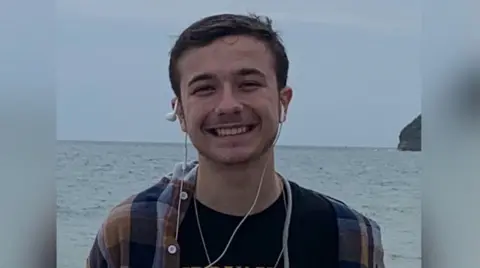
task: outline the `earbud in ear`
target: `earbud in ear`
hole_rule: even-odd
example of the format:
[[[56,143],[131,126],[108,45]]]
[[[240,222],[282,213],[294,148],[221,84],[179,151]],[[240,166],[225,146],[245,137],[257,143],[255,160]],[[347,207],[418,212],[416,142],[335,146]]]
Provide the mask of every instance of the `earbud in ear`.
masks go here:
[[[284,123],[286,119],[285,109],[283,104],[280,104],[281,108],[280,115],[280,123]]]
[[[178,100],[175,100],[175,102],[173,110],[165,115],[165,119],[168,121],[172,122],[176,121],[177,117],[177,114],[176,114],[178,106]]]

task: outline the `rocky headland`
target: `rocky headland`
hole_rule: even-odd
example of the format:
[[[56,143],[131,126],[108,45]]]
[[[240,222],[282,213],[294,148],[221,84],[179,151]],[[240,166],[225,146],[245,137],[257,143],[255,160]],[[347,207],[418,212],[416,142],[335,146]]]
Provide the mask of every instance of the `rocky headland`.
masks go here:
[[[422,146],[421,131],[421,113],[412,121],[404,127],[401,131],[399,135],[399,141],[397,149],[401,151],[421,151]]]

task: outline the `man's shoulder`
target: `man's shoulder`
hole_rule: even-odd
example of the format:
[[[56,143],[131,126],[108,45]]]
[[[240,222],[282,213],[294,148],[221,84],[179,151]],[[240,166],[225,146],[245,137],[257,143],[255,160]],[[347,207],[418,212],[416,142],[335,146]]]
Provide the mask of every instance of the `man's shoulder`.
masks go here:
[[[122,252],[122,248],[127,249],[132,254],[151,254],[151,250],[158,246],[157,239],[163,240],[156,234],[170,234],[175,231],[172,226],[174,226],[176,220],[179,191],[185,191],[189,197],[194,188],[195,180],[195,175],[197,163],[194,161],[189,163],[184,167],[183,163],[176,164],[171,172],[160,178],[158,182],[149,188],[144,190],[125,199],[111,209],[103,223],[97,235],[92,251],[93,253],[100,252],[100,256],[105,255],[107,259],[112,263],[122,261],[118,255]],[[114,267],[118,267],[122,265],[114,265]],[[111,255],[110,259],[107,255]],[[127,266],[130,264],[122,264]]]
[[[376,221],[360,212],[348,205],[344,202],[330,196],[325,196],[330,202],[335,211],[338,222],[342,225],[338,227],[349,229],[347,230],[359,230],[364,226],[378,230],[380,230],[380,226],[378,225]],[[350,224],[352,223],[357,223],[354,225]]]
[[[311,203],[309,206],[323,202],[328,202],[335,215],[338,231],[338,238],[340,267],[351,267],[348,265],[355,265],[362,264],[362,267],[384,268],[383,254],[384,256],[380,227],[375,220],[366,216],[348,205],[344,202],[332,197],[301,186],[297,184],[293,183],[295,191],[302,193],[303,199]]]
[[[165,213],[173,205],[174,199],[174,195],[178,182],[167,177],[162,177],[159,181],[152,186],[142,191],[132,195],[122,201],[116,205],[110,210],[105,223],[111,225],[120,224],[126,221],[130,221],[134,218],[143,218],[143,219],[152,217],[156,219],[158,215]]]
[[[144,228],[156,226],[157,220],[162,217],[166,217],[172,210],[177,194],[179,187],[179,181],[165,176],[152,186],[142,191],[132,195],[122,201],[116,205],[110,210],[106,219],[103,224],[103,230],[116,230],[117,234],[114,235],[118,236],[118,232],[126,228],[131,229],[132,224],[137,228]]]
[[[308,188],[301,186],[294,182],[290,182],[291,185],[294,191],[302,198],[302,202],[308,202],[312,206],[327,202],[331,207],[335,213],[338,221],[343,224],[345,222],[356,222],[360,224],[371,226],[374,228],[379,229],[379,225],[372,219],[359,212],[344,202],[330,196]],[[338,226],[341,227],[346,227],[344,226]]]

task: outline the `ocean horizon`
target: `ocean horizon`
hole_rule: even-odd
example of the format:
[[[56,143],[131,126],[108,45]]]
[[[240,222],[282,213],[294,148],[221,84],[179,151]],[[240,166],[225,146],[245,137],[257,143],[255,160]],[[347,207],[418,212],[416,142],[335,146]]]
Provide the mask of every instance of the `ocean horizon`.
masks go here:
[[[182,145],[183,147],[183,142],[156,141],[133,141],[125,140],[127,141],[115,140],[85,140],[63,139],[56,139],[57,143],[81,143],[104,144],[127,144],[150,145]],[[275,147],[288,148],[321,148],[330,149],[328,148],[337,149],[368,149],[391,150],[397,150],[396,146],[389,147],[383,146],[352,146],[330,145],[306,145],[284,144],[276,144]],[[405,153],[420,153],[418,152],[402,151]],[[187,144],[192,145],[190,142]]]

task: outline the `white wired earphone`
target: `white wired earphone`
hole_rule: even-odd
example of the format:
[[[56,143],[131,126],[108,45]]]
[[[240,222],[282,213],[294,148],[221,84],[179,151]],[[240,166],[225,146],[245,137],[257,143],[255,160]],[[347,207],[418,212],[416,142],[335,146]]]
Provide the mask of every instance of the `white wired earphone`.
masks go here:
[[[175,122],[177,118],[177,114],[178,104],[178,99],[176,99],[174,105],[173,110],[165,115],[165,119],[168,121],[173,122]]]
[[[282,239],[283,245],[282,253],[283,251],[284,268],[289,268],[289,261],[288,242],[289,230],[292,214],[292,196],[290,184],[286,179],[280,176],[286,188],[287,208],[283,231],[283,235]],[[238,230],[253,210],[259,197],[267,166],[267,163],[263,170],[255,198],[249,210],[242,220],[239,223],[233,232],[224,250],[216,260],[206,266],[205,268],[210,268],[218,262],[226,253]],[[281,132],[282,126],[286,119],[286,116],[283,104],[281,104],[279,127],[275,140],[272,146],[275,146],[276,142],[277,142]],[[165,119],[171,122],[175,122],[177,118],[177,113],[179,102],[177,98],[175,101],[173,110],[165,115]],[[187,163],[187,132],[185,135],[184,148],[185,149],[183,166],[184,174],[185,177],[185,170]],[[180,186],[177,211],[180,211],[182,199],[180,195],[183,193],[183,177]],[[177,213],[176,239],[178,242],[178,237],[180,222],[180,213]],[[205,243],[203,247],[206,247]]]

